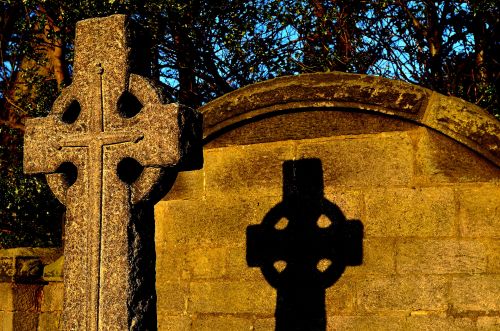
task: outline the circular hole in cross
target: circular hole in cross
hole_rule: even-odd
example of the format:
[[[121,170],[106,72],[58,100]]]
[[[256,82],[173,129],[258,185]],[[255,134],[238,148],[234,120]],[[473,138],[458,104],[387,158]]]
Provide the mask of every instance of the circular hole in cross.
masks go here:
[[[321,272],[325,272],[332,264],[332,261],[329,259],[324,258],[320,260],[319,260],[316,266],[317,270]]]
[[[67,124],[71,124],[75,122],[78,118],[81,112],[81,107],[78,101],[77,100],[73,100],[68,107],[64,112],[62,115],[61,120],[65,123]]]
[[[118,177],[124,182],[129,185],[133,183],[138,179],[142,172],[144,167],[136,160],[132,158],[128,157],[123,159],[118,163],[117,170]]]
[[[118,111],[121,116],[125,118],[129,118],[133,117],[139,113],[143,107],[142,103],[131,93],[125,90],[118,100],[117,107]]]
[[[57,173],[61,173],[64,181],[64,186],[65,184],[68,188],[76,182],[78,176],[78,172],[77,168],[73,163],[69,162],[65,162],[60,165],[56,171]]]
[[[281,218],[274,226],[275,229],[278,230],[283,230],[287,227],[289,222],[288,219],[284,218]]]
[[[325,215],[321,215],[319,219],[318,219],[316,223],[319,228],[327,228],[331,226],[332,225],[332,221]]]
[[[275,268],[278,273],[280,273],[284,271],[287,265],[287,262],[283,260],[278,260],[273,263],[273,267]]]

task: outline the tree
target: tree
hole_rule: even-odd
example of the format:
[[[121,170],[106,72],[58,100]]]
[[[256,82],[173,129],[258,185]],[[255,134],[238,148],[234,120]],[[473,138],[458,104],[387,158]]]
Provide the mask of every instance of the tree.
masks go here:
[[[58,0],[3,0],[0,4],[0,163],[0,246],[25,245],[58,245],[60,241],[60,219],[63,209],[54,199],[46,186],[43,176],[23,176],[22,171],[22,140],[25,118],[46,115],[62,88],[71,82],[74,29],[77,20],[116,13],[128,14],[147,35],[145,48],[151,60],[147,70],[154,78],[164,83],[166,93],[170,100],[195,108],[217,97],[243,86],[278,76],[320,71],[340,71],[370,74],[399,79],[436,90],[447,95],[454,95],[479,105],[499,116],[500,66],[497,59],[500,45],[499,5],[494,0],[444,1],[380,1],[370,0],[354,2],[343,0],[235,0],[213,3],[206,0],[153,0],[145,3],[137,0],[109,0],[105,2]]]
[[[498,116],[500,112],[499,94],[500,90],[500,64],[496,55],[500,48],[499,4],[495,1],[407,1],[398,0],[384,2],[375,12],[375,16],[388,18],[379,20],[378,26],[392,36],[389,42],[376,36],[376,40],[384,46],[384,62],[390,66],[392,73],[382,74],[424,86],[447,95],[453,95],[479,105]]]

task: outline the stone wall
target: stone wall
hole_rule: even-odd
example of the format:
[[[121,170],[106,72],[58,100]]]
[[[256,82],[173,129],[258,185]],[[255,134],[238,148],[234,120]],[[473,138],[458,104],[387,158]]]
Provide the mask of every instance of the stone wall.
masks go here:
[[[62,253],[62,249],[24,248],[0,250],[0,331],[49,330],[57,330],[62,306],[62,279],[58,278],[55,282],[47,282],[43,280],[43,266],[52,264]]]
[[[276,291],[264,278],[259,268],[248,267],[246,259],[248,226],[260,224],[271,208],[283,200],[283,163],[290,160],[315,159],[321,162],[325,198],[338,207],[348,220],[360,220],[364,227],[362,265],[348,266],[338,281],[325,291],[327,330],[492,330],[500,328],[500,124],[474,105],[407,84],[373,77],[333,73],[283,78],[254,85],[229,94],[203,107],[205,144],[203,170],[180,173],[174,187],[155,207],[156,229],[158,317],[158,330],[275,330]],[[0,325],[12,325],[13,311],[35,312],[39,331],[57,329],[62,300],[62,284],[55,279],[37,288],[36,304],[12,305],[14,288],[36,286],[0,282],[0,294],[12,295],[0,305]]]
[[[276,292],[263,277],[260,269],[248,267],[246,260],[246,230],[249,225],[260,224],[270,209],[282,200],[283,183],[282,166],[285,161],[316,157],[322,162],[325,198],[339,207],[347,219],[360,220],[364,225],[363,265],[348,267],[340,279],[325,292],[328,330],[491,330],[500,327],[500,241],[500,170],[498,166],[498,124],[474,106],[415,87],[388,80],[356,75],[324,74],[281,79],[254,85],[226,96],[202,108],[205,119],[204,169],[180,174],[173,189],[156,207],[158,267],[157,274],[159,330],[274,330],[276,299]],[[475,138],[486,128],[496,136],[495,148]]]

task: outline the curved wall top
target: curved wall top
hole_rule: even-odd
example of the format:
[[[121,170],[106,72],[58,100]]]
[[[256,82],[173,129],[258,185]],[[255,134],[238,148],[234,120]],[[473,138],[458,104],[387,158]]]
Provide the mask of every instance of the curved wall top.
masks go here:
[[[457,98],[445,96],[431,90],[403,82],[372,76],[334,72],[330,73],[305,74],[298,76],[287,76],[247,86],[225,95],[205,105],[199,109],[204,115],[204,139],[209,139],[219,132],[237,124],[264,115],[273,116],[281,111],[304,108],[308,111],[323,108],[341,108],[388,115],[433,129],[469,147],[500,167],[500,122],[481,108]]]

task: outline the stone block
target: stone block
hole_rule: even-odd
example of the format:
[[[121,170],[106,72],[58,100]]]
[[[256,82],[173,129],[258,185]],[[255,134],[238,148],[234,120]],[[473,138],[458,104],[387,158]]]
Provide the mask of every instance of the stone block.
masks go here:
[[[49,264],[59,258],[62,254],[62,248],[50,248],[28,247],[16,247],[18,248],[2,249],[0,251],[0,259],[8,257],[12,258],[21,257],[25,257],[37,258],[41,260],[44,265]]]
[[[498,331],[500,328],[500,318],[499,316],[495,316],[487,317],[489,316],[485,316],[483,317],[479,317],[477,320],[477,329],[481,331]]]
[[[362,280],[358,288],[358,305],[362,311],[373,312],[408,311],[425,310],[446,310],[447,306],[447,298],[448,282],[446,278],[441,276],[420,276],[413,275],[409,276],[373,276]]]
[[[0,256],[0,282],[10,282],[15,274],[15,269],[13,259],[13,257],[7,256]]]
[[[155,220],[156,224],[155,241],[159,246],[174,247],[187,244],[188,238],[198,239],[197,230],[197,226],[203,224],[205,210],[203,202],[197,201],[175,200],[177,201],[161,201],[155,205]]]
[[[350,330],[355,331],[361,330],[380,331],[385,331],[389,330],[394,331],[406,331],[404,323],[405,319],[403,316],[399,317],[389,316],[342,316],[334,315],[332,316],[328,316],[327,321],[327,331],[334,331],[339,330],[346,331]]]
[[[43,285],[27,284],[12,284],[12,289],[13,311],[37,311],[40,306],[42,299],[43,294],[42,293],[43,289]]]
[[[40,281],[43,275],[43,265],[39,257],[35,257],[15,256],[15,266],[16,272],[14,278],[16,282],[23,283],[36,283]]]
[[[374,189],[365,193],[367,216],[363,220],[365,237],[423,237],[456,236],[455,213],[455,202],[453,189],[446,187],[431,188],[414,188]]]
[[[278,143],[271,143],[220,148],[208,149],[204,151],[205,191],[206,195],[217,194],[220,192],[249,191],[259,188],[264,188],[268,191],[274,191],[280,194],[282,190],[282,162],[294,159],[295,154],[294,149],[294,144],[290,142],[280,142]]]
[[[233,209],[228,208],[223,205],[228,200],[220,201],[218,204],[214,205],[204,201],[177,201],[168,201],[161,202],[156,205],[156,220],[158,225],[157,242],[178,245],[188,245],[192,243],[192,247],[199,246],[216,246],[232,240],[244,240],[244,231],[248,212],[238,203]]]
[[[462,276],[457,276],[452,278],[450,292],[450,303],[455,311],[459,312],[475,312],[484,314],[490,312],[500,310],[500,274],[486,275]]]
[[[342,276],[337,282],[330,287],[326,289],[325,294],[325,301],[326,311],[327,315],[349,314],[353,314],[356,309],[356,289],[359,281],[355,278],[350,277]]]
[[[202,168],[201,170],[185,171],[179,172],[172,187],[162,200],[193,200],[202,199],[204,194],[204,171]]]
[[[60,256],[57,260],[50,264],[46,265],[43,269],[43,280],[49,282],[61,282],[63,281],[64,265],[64,256]]]
[[[488,257],[486,253],[486,245],[479,241],[475,240],[441,239],[404,239],[397,243],[396,266],[397,273],[402,274],[424,274],[479,273],[486,272],[487,268]]]
[[[15,330],[13,328],[14,312],[10,312],[0,311],[0,330],[3,331],[11,331]]]
[[[41,313],[39,316],[38,327],[37,331],[53,331],[60,330],[61,314],[61,312],[52,312],[50,313]]]
[[[196,248],[188,251],[187,257],[188,263],[188,269],[191,275],[191,279],[197,279],[222,278],[226,273],[226,264],[229,257],[227,249],[223,248]]]
[[[191,330],[196,331],[230,330],[252,330],[252,320],[249,318],[241,318],[230,316],[220,316],[202,315],[193,321]]]
[[[185,266],[186,251],[186,247],[182,245],[157,245],[156,250],[156,282],[161,283],[171,281],[178,281],[183,278],[183,274]]]
[[[473,320],[468,318],[461,318],[449,317],[435,316],[429,315],[427,316],[423,315],[418,316],[411,316],[407,318],[404,324],[406,330],[435,330],[450,331],[475,330],[475,324]]]
[[[467,182],[481,182],[494,180],[500,178],[500,169],[489,161],[461,144],[441,134],[426,128],[420,128],[412,131],[416,147],[415,173],[421,183],[444,183]]]
[[[254,323],[254,329],[252,330],[259,331],[275,331],[275,318],[258,318]]]
[[[53,282],[49,283],[43,287],[43,297],[41,307],[41,311],[44,313],[62,312],[63,307],[64,283],[57,283]]]
[[[331,139],[318,139],[300,142],[297,148],[297,158],[318,158],[322,161],[325,185],[332,186],[348,186],[353,187],[407,185],[411,181],[413,174],[413,147],[407,133],[397,132],[366,135],[348,136]]]
[[[43,267],[41,259],[37,256],[14,255],[18,250],[10,250],[13,255],[9,256],[0,256],[0,281],[5,282],[35,283],[39,281],[43,272]]]
[[[246,243],[246,227],[251,224],[260,223],[268,210],[262,210],[262,205],[268,198],[262,197],[263,202],[248,196],[246,200],[238,200],[232,195],[221,195],[202,201],[162,201],[155,206],[155,215],[157,227],[156,236],[156,242],[160,245],[174,245],[190,243],[195,247],[208,246],[234,245],[234,243]],[[270,203],[274,204],[279,202],[281,198],[271,198]]]
[[[158,331],[191,331],[191,321],[189,317],[184,315],[180,316],[173,316],[165,314],[158,314],[157,321],[158,319]]]
[[[432,96],[426,111],[426,116],[421,123],[445,134],[450,137],[477,151],[497,164],[500,164],[500,150],[498,147],[500,144],[500,127],[497,120],[492,116],[481,108],[455,97],[448,97],[434,92]]]
[[[241,313],[264,314],[273,314],[275,309],[276,299],[276,291],[263,280],[259,282],[242,281],[192,282],[190,288],[190,295],[188,307],[189,312],[196,313],[223,313],[230,314]]]
[[[363,241],[363,249],[362,264],[359,266],[349,266],[347,267],[343,277],[346,275],[354,276],[369,277],[366,275],[377,274],[382,274],[389,275],[395,273],[395,240],[391,238],[375,238],[365,238]]]
[[[0,311],[13,311],[14,309],[14,305],[12,283],[6,283],[0,282],[0,292],[2,296],[1,300],[0,301]]]
[[[164,282],[157,282],[156,285],[157,301],[157,305],[158,315],[162,314],[175,315],[179,315],[186,311],[187,297],[187,284],[179,282],[173,282],[168,281]]]
[[[488,261],[487,272],[490,273],[500,274],[500,239],[493,239],[485,241],[485,253],[487,257]]]
[[[43,298],[41,308],[41,312],[58,312],[62,311],[63,307],[63,294],[64,288],[63,283],[57,283],[53,282],[47,284],[43,289]]]
[[[362,191],[352,190],[345,190],[338,187],[333,187],[327,186],[324,191],[324,195],[326,199],[338,206],[346,218],[347,219],[353,219],[362,220],[364,217],[364,199]]]
[[[16,311],[11,314],[13,315],[8,316],[7,321],[8,319],[7,329],[5,330],[12,331],[36,331],[38,326],[38,320],[39,316],[37,312]],[[9,320],[10,317],[10,322]]]
[[[259,268],[250,268],[247,263],[246,258],[246,247],[243,242],[242,245],[238,246],[229,247],[228,250],[227,268],[226,273],[226,277],[231,280],[261,280],[262,276],[261,272]]]
[[[171,214],[171,210],[178,210],[180,206],[190,206],[194,203],[190,201],[159,201],[154,207],[155,231],[155,245],[157,249],[160,247],[167,246],[172,247],[182,243],[176,241],[182,239],[181,235],[176,232],[180,229],[173,229],[172,227],[175,219],[180,217],[181,215]],[[186,211],[187,212],[192,211],[193,207]]]
[[[275,194],[278,192],[268,192],[265,190],[259,189],[248,193],[241,197],[240,203],[243,205],[246,210],[246,214],[248,225],[258,224],[262,223],[263,219],[270,210],[283,200],[282,192]],[[230,202],[232,197],[227,197]],[[236,203],[233,196],[233,204]]]
[[[459,191],[460,211],[460,227],[461,235],[465,237],[489,237],[500,238],[500,185],[482,185],[477,187],[465,188]]]

